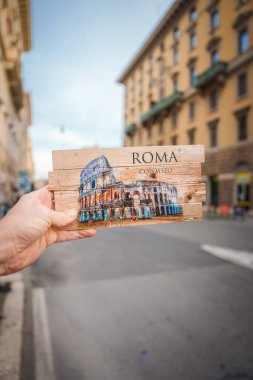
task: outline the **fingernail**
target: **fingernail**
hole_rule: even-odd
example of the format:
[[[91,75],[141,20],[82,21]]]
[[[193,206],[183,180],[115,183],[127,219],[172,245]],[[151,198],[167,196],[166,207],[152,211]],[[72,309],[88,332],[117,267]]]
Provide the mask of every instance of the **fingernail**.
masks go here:
[[[69,218],[73,218],[77,216],[77,211],[73,209],[72,209],[65,211],[65,215]]]

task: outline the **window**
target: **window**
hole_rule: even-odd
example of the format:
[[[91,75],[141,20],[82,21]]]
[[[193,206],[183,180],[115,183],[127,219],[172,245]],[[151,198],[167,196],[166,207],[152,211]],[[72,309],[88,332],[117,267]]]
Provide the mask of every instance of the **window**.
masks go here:
[[[237,96],[240,98],[246,95],[247,95],[247,73],[245,72],[241,73],[240,73],[237,78]]]
[[[211,30],[217,29],[219,26],[219,12],[217,10],[213,10],[210,15],[211,19]]]
[[[154,80],[151,72],[150,71],[148,78],[148,84],[150,88],[154,82]]]
[[[161,75],[164,71],[165,66],[165,62],[163,58],[160,58],[158,62],[159,62],[159,69]]]
[[[193,6],[190,10],[189,14],[189,18],[191,22],[194,22],[197,18],[198,14],[196,8],[194,7]]]
[[[172,138],[171,136],[171,144],[173,145],[177,145],[177,136],[173,136]]]
[[[213,111],[217,109],[218,105],[218,91],[215,89],[214,89],[210,91],[209,96],[209,107],[210,111]]]
[[[127,87],[125,87],[125,105],[127,105],[129,97],[129,93]]]
[[[188,131],[188,144],[191,145],[195,144],[195,129],[192,129]]]
[[[235,168],[236,169],[236,173],[235,177],[236,181],[236,193],[235,191],[236,199],[236,204],[244,207],[247,209],[251,208],[250,207],[251,194],[251,177],[249,164],[245,161],[239,161]]]
[[[219,179],[218,175],[213,175],[209,177],[210,189],[210,201],[212,206],[217,207],[219,203]]]
[[[141,102],[139,102],[139,112],[142,113],[143,109],[143,103]]]
[[[190,82],[190,86],[194,86],[195,82],[196,75],[196,71],[194,66],[191,66],[189,70]]]
[[[161,43],[160,46],[160,52],[163,53],[164,51],[164,43]]]
[[[195,116],[195,102],[193,101],[192,100],[189,104],[189,120],[193,120]]]
[[[180,32],[178,28],[179,27],[175,27],[173,31],[173,34],[174,40],[178,40],[180,36]]]
[[[237,0],[237,5],[238,7],[245,4],[248,0]]]
[[[148,138],[151,139],[152,137],[152,126],[150,125],[147,130],[148,132]]]
[[[155,103],[153,100],[152,95],[151,93],[149,96],[149,107],[151,108]]]
[[[16,20],[17,20],[18,16],[19,16],[17,11],[18,10],[14,8],[13,11],[13,19]]]
[[[238,141],[243,141],[247,139],[247,112],[242,112],[237,114],[237,118],[238,136]]]
[[[247,27],[245,27],[239,31],[238,36],[238,47],[239,53],[243,53],[248,50],[249,46],[249,35]]]
[[[159,89],[159,94],[160,100],[164,98],[165,96],[165,86],[166,86],[164,81],[163,80],[160,82]]]
[[[141,96],[143,93],[143,83],[142,79],[140,79],[139,84],[139,95]]]
[[[140,67],[139,72],[139,95],[141,96],[143,92],[143,69],[144,68]]]
[[[176,64],[179,62],[179,53],[178,48],[174,48],[173,53],[173,63]]]
[[[178,91],[178,78],[179,77],[175,76],[173,78],[173,91],[176,92]]]
[[[139,143],[141,146],[142,138],[142,131],[140,127],[139,132]]]
[[[10,34],[11,36],[12,32],[12,23],[9,17],[6,19],[6,22],[7,30],[8,34]]]
[[[196,48],[197,44],[197,39],[196,34],[194,31],[190,33],[190,49],[192,49]]]
[[[211,65],[213,65],[219,61],[219,52],[217,50],[213,50],[210,54],[211,61]]]
[[[209,123],[209,143],[210,147],[216,147],[218,142],[217,136],[218,128],[218,122],[216,121]]]
[[[154,63],[154,61],[152,55],[150,55],[149,58],[149,66],[152,67]]]
[[[135,80],[133,76],[132,78],[131,93],[131,99],[133,103],[135,99],[135,85],[134,87]]]
[[[236,204],[240,206],[240,205],[246,208],[247,210],[250,209],[250,184],[238,184],[237,182],[236,187]]]
[[[177,126],[177,113],[175,110],[172,114],[172,127],[174,130]]]
[[[163,120],[160,120],[159,125],[159,133],[161,136],[164,132],[164,125]]]

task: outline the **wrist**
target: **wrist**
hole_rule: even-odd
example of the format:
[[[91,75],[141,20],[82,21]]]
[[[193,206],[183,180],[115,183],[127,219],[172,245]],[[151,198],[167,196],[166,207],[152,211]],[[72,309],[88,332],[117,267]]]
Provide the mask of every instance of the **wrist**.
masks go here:
[[[14,248],[14,244],[13,237],[11,231],[11,226],[9,223],[8,218],[7,216],[0,220],[0,275],[6,274],[4,269],[2,268],[5,268],[5,263],[13,256]]]

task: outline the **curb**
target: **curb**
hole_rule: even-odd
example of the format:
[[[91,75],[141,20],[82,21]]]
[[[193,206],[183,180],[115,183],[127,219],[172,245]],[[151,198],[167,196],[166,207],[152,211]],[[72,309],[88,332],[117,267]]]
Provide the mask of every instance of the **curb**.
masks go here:
[[[0,380],[19,380],[21,363],[22,345],[22,337],[24,317],[24,296],[25,288],[22,273],[17,273],[3,277],[4,280],[13,282],[12,291],[8,293],[3,308],[3,313],[5,317],[1,322],[0,329]]]
[[[32,299],[33,305],[34,327],[34,340],[35,362],[35,380],[55,380],[55,377],[53,361],[51,339],[50,335],[48,319],[46,302],[45,293],[45,289],[37,287],[33,289],[33,294]]]

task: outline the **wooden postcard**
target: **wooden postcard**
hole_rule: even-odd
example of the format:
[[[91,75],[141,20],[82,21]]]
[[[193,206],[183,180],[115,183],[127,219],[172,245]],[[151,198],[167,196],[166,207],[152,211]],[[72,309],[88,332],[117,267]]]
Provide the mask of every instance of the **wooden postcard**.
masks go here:
[[[132,147],[105,149],[90,149],[53,151],[53,171],[49,173],[49,188],[54,191],[55,209],[61,211],[74,207],[78,212],[78,219],[66,229],[85,229],[93,227],[108,227],[142,225],[154,223],[180,222],[187,221],[202,221],[202,203],[205,199],[206,192],[205,186],[201,181],[201,164],[204,160],[204,147],[200,145],[186,146],[158,146]]]

